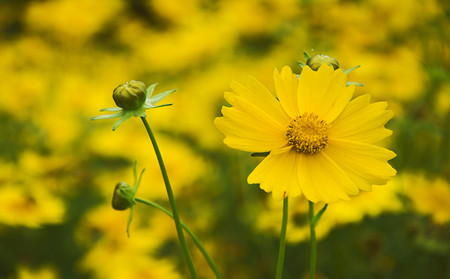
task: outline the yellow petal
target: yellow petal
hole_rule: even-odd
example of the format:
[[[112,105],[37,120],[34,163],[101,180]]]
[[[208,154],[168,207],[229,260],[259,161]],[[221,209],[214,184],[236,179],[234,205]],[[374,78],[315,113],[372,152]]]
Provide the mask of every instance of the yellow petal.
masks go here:
[[[267,192],[272,192],[273,197],[276,199],[281,199],[285,196],[295,197],[300,195],[301,193],[297,177],[297,164],[298,153],[294,151],[290,150],[286,152],[275,154],[269,154],[253,171],[249,176],[247,180],[249,184],[260,184],[261,189]]]
[[[298,91],[298,104],[300,114],[307,113],[314,113],[327,122],[330,123],[341,113],[349,102],[353,95],[354,89],[354,85],[346,86],[347,76],[343,71],[339,69],[335,71],[331,66],[325,64],[320,67],[318,71],[313,71],[308,67],[304,67],[300,76]]]
[[[230,92],[226,92],[225,97],[230,104],[232,104],[234,110],[239,111],[251,118],[256,122],[265,123],[264,125],[270,125],[278,127],[284,130],[288,124],[288,118],[277,119],[277,116],[271,114],[257,106],[246,99],[239,96]],[[223,114],[223,108],[222,111]]]
[[[301,155],[301,157],[298,169],[298,175],[301,187],[307,199],[313,202],[322,201],[326,203],[331,203],[340,200],[349,200],[348,195],[354,195],[358,194],[359,190],[353,182],[348,176],[331,158],[321,152],[313,155]]]
[[[390,178],[396,174],[396,170],[391,167],[387,161],[395,157],[395,153],[384,148],[369,144],[338,139],[330,139],[326,148],[320,152],[324,152],[332,159],[336,162],[338,166],[351,176],[359,188],[364,189],[373,184],[381,185],[385,184]],[[365,181],[366,183],[360,185],[357,181]]]
[[[265,152],[286,146],[285,130],[279,128],[278,124],[274,122],[270,122],[265,123],[260,120],[255,118],[253,114],[247,114],[234,108],[224,107],[222,109],[223,117],[216,118],[214,122],[217,128],[226,135],[224,143],[233,148],[250,152]]]
[[[298,80],[297,75],[293,74],[291,68],[287,66],[282,68],[282,70],[280,74],[276,68],[274,71],[274,79],[277,96],[283,108],[288,115],[292,118],[294,118],[300,115],[298,110],[297,97]]]
[[[339,117],[332,123],[329,137],[372,144],[376,144],[393,133],[389,130],[383,127],[393,116],[393,112],[386,109],[388,103],[380,102],[369,104],[370,99],[370,95],[363,95],[351,101]]]
[[[234,93],[228,93],[224,96],[231,105],[235,106],[232,96],[237,96],[244,100],[248,103],[259,109],[261,111],[265,113],[276,121],[284,125],[289,119],[282,108],[278,100],[277,101],[273,94],[254,78],[250,78],[247,82],[247,87],[241,84],[233,81],[231,84],[231,88],[233,89]]]

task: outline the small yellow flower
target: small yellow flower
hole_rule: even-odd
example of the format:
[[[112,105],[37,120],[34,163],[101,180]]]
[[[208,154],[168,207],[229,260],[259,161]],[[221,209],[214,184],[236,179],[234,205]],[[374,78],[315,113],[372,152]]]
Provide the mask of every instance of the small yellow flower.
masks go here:
[[[427,178],[424,174],[412,174],[409,173],[402,175],[404,181],[405,189],[404,194],[411,199],[413,209],[418,212],[425,215],[430,215],[435,223],[440,224],[450,223],[450,183],[442,177],[434,177],[431,179]]]
[[[340,69],[336,70],[324,63],[316,72],[308,66],[304,67],[298,79],[289,66],[285,66],[280,73],[275,69],[274,75],[276,96],[255,79],[250,79],[246,86],[235,82],[230,85],[234,92],[225,92],[225,98],[233,107],[222,107],[223,117],[216,118],[214,125],[227,136],[223,142],[232,148],[250,152],[270,152],[248,177],[248,184],[259,184],[262,189],[273,194],[274,198],[293,197],[303,194],[312,202],[322,201],[328,203],[340,200],[349,200],[349,195],[357,195],[360,190],[370,191],[373,184],[383,185],[397,172],[386,162],[396,156],[393,152],[377,145],[382,140],[393,133],[384,127],[385,123],[393,117],[393,111],[386,110],[387,102],[370,103],[370,95],[364,95],[352,100],[354,85],[346,86],[347,74]]]

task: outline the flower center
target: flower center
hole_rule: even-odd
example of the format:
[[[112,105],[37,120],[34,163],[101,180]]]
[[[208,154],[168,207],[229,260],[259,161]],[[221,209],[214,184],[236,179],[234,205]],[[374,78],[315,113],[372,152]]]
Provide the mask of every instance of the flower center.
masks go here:
[[[297,117],[291,121],[286,131],[286,135],[289,145],[292,145],[295,150],[302,153],[309,154],[313,154],[318,152],[327,146],[328,140],[328,130],[331,126],[324,121],[320,119],[316,114],[312,113],[305,113],[302,115]]]

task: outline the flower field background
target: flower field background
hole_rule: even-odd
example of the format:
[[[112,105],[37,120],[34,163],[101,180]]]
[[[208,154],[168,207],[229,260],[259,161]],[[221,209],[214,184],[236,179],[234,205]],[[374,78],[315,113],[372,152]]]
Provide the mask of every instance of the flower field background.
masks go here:
[[[247,184],[247,177],[260,159],[224,146],[222,135],[212,123],[225,103],[223,93],[230,90],[231,79],[242,83],[252,75],[273,91],[272,70],[289,64],[295,73],[301,71],[296,61],[304,61],[303,51],[336,57],[344,69],[362,65],[349,75],[349,80],[365,84],[356,88],[356,95],[370,93],[373,101],[387,101],[396,116],[386,125],[394,134],[385,145],[398,155],[390,162],[399,173],[388,184],[363,193],[349,201],[330,204],[318,227],[318,278],[450,278],[450,48],[449,23],[450,5],[448,1],[332,0],[327,1],[261,0],[238,1],[198,0],[175,1],[167,0],[90,0],[0,1],[0,278],[40,279],[105,278],[188,278],[173,221],[162,213],[139,204],[135,208],[129,239],[126,233],[128,213],[115,211],[110,206],[115,184],[120,181],[133,182],[133,161],[138,160],[138,169],[146,168],[137,196],[169,206],[157,160],[143,126],[137,117],[126,121],[115,131],[110,131],[114,120],[90,121],[100,108],[114,106],[112,91],[117,85],[133,79],[157,84],[156,93],[177,88],[167,99],[173,106],[148,111],[148,120],[154,130],[163,155],[182,219],[200,237],[226,279],[274,278],[276,264],[282,203],[256,186]],[[290,199],[285,272],[285,279],[307,278],[309,261],[307,214],[308,204],[304,198]],[[188,240],[200,278],[214,278],[202,256]]]

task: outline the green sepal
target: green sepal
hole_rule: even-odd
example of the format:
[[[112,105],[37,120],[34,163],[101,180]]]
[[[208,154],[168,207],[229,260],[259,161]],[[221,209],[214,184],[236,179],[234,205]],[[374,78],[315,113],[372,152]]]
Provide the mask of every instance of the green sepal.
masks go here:
[[[303,53],[305,60],[306,61],[311,57],[305,50]]]
[[[127,223],[127,227],[126,229],[128,239],[130,236],[130,228],[132,220],[134,208],[134,206],[130,208],[130,212],[129,217]]]
[[[176,91],[176,89],[172,89],[158,94],[154,96],[150,97],[148,101],[152,104],[156,104],[157,103],[166,97],[170,94]]]
[[[123,109],[119,107],[108,107],[110,108],[105,108],[99,110],[101,111],[116,112],[122,111]]]
[[[353,85],[358,86],[363,87],[364,85],[364,84],[356,82],[348,82],[347,81],[346,86],[352,85],[350,84],[355,84]]]
[[[362,66],[360,65],[358,65],[356,66],[346,70],[343,70],[344,73],[348,74],[360,67]]]
[[[297,64],[303,69],[306,65],[304,62],[298,61],[297,60]]]
[[[174,105],[171,103],[167,104],[165,104],[153,106],[150,106],[149,109],[157,108],[169,106]]]
[[[269,152],[255,152],[250,154],[252,155],[250,156],[255,157],[266,157],[271,153]]]
[[[151,97],[153,93],[155,88],[158,83],[155,83],[151,85],[146,89],[146,98],[147,98]]]

